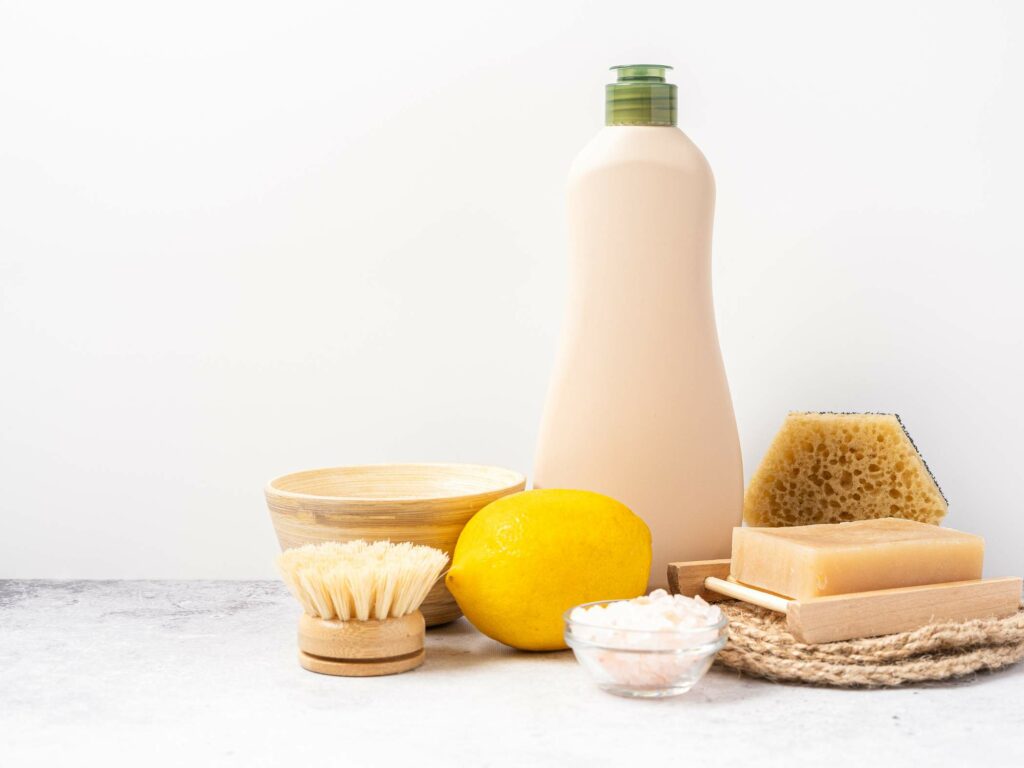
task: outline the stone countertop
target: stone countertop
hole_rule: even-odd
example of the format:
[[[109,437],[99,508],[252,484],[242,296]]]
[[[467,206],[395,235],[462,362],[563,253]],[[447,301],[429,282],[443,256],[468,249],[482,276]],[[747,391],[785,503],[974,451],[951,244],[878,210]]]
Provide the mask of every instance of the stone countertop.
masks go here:
[[[295,625],[299,608],[278,582],[207,581],[0,581],[0,766],[67,765],[311,765],[313,760],[348,766],[413,765],[504,766],[638,765],[644,760],[690,766],[733,765],[823,765],[1020,766],[1024,764],[1024,665],[957,683],[871,691],[849,691],[769,683],[715,667],[693,691],[678,698],[655,701],[621,699],[598,690],[568,652],[535,654],[514,652],[479,634],[465,620],[428,632],[426,664],[414,672],[385,678],[337,678],[307,673],[296,664]]]

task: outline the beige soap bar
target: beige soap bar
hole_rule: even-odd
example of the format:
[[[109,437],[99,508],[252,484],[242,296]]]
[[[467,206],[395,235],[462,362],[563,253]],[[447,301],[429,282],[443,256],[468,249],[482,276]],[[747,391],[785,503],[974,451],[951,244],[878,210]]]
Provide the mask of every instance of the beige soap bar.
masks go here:
[[[802,599],[830,595],[976,579],[981,578],[985,542],[981,537],[916,521],[892,518],[776,528],[735,528],[733,532],[731,568],[732,577],[745,584],[793,598]]]

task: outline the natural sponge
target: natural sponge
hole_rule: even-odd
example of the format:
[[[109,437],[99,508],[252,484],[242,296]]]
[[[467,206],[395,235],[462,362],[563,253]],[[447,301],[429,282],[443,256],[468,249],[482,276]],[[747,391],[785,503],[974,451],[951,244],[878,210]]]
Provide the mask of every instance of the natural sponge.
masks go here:
[[[947,513],[947,501],[897,415],[869,413],[815,413],[795,412],[788,415],[751,480],[744,498],[744,519],[748,525],[770,527],[830,523],[889,517],[903,518],[937,524]]]

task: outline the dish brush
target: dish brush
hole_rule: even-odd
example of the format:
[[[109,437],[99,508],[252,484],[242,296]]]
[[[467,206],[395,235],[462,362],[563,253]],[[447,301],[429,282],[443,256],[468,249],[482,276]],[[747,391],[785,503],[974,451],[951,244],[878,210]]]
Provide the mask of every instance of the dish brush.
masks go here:
[[[304,669],[323,674],[360,677],[394,674],[417,668],[424,660],[425,620],[418,609],[448,562],[448,556],[441,550],[409,543],[373,542],[358,540],[345,543],[329,542],[286,550],[276,558],[276,566],[283,580],[303,608],[298,627],[299,663]]]

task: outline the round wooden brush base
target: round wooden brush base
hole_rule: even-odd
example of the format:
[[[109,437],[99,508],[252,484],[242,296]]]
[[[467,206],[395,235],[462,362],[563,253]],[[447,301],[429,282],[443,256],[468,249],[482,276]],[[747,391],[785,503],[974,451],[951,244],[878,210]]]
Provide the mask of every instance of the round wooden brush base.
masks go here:
[[[422,665],[424,656],[425,620],[419,610],[405,616],[380,620],[325,620],[304,614],[300,617],[298,631],[299,663],[305,669],[322,674],[357,677],[387,675],[408,671]]]
[[[423,650],[409,656],[395,658],[388,660],[341,661],[312,656],[300,650],[299,654],[299,663],[304,669],[321,674],[352,677],[381,676],[395,674],[411,670],[421,665],[425,655]]]

